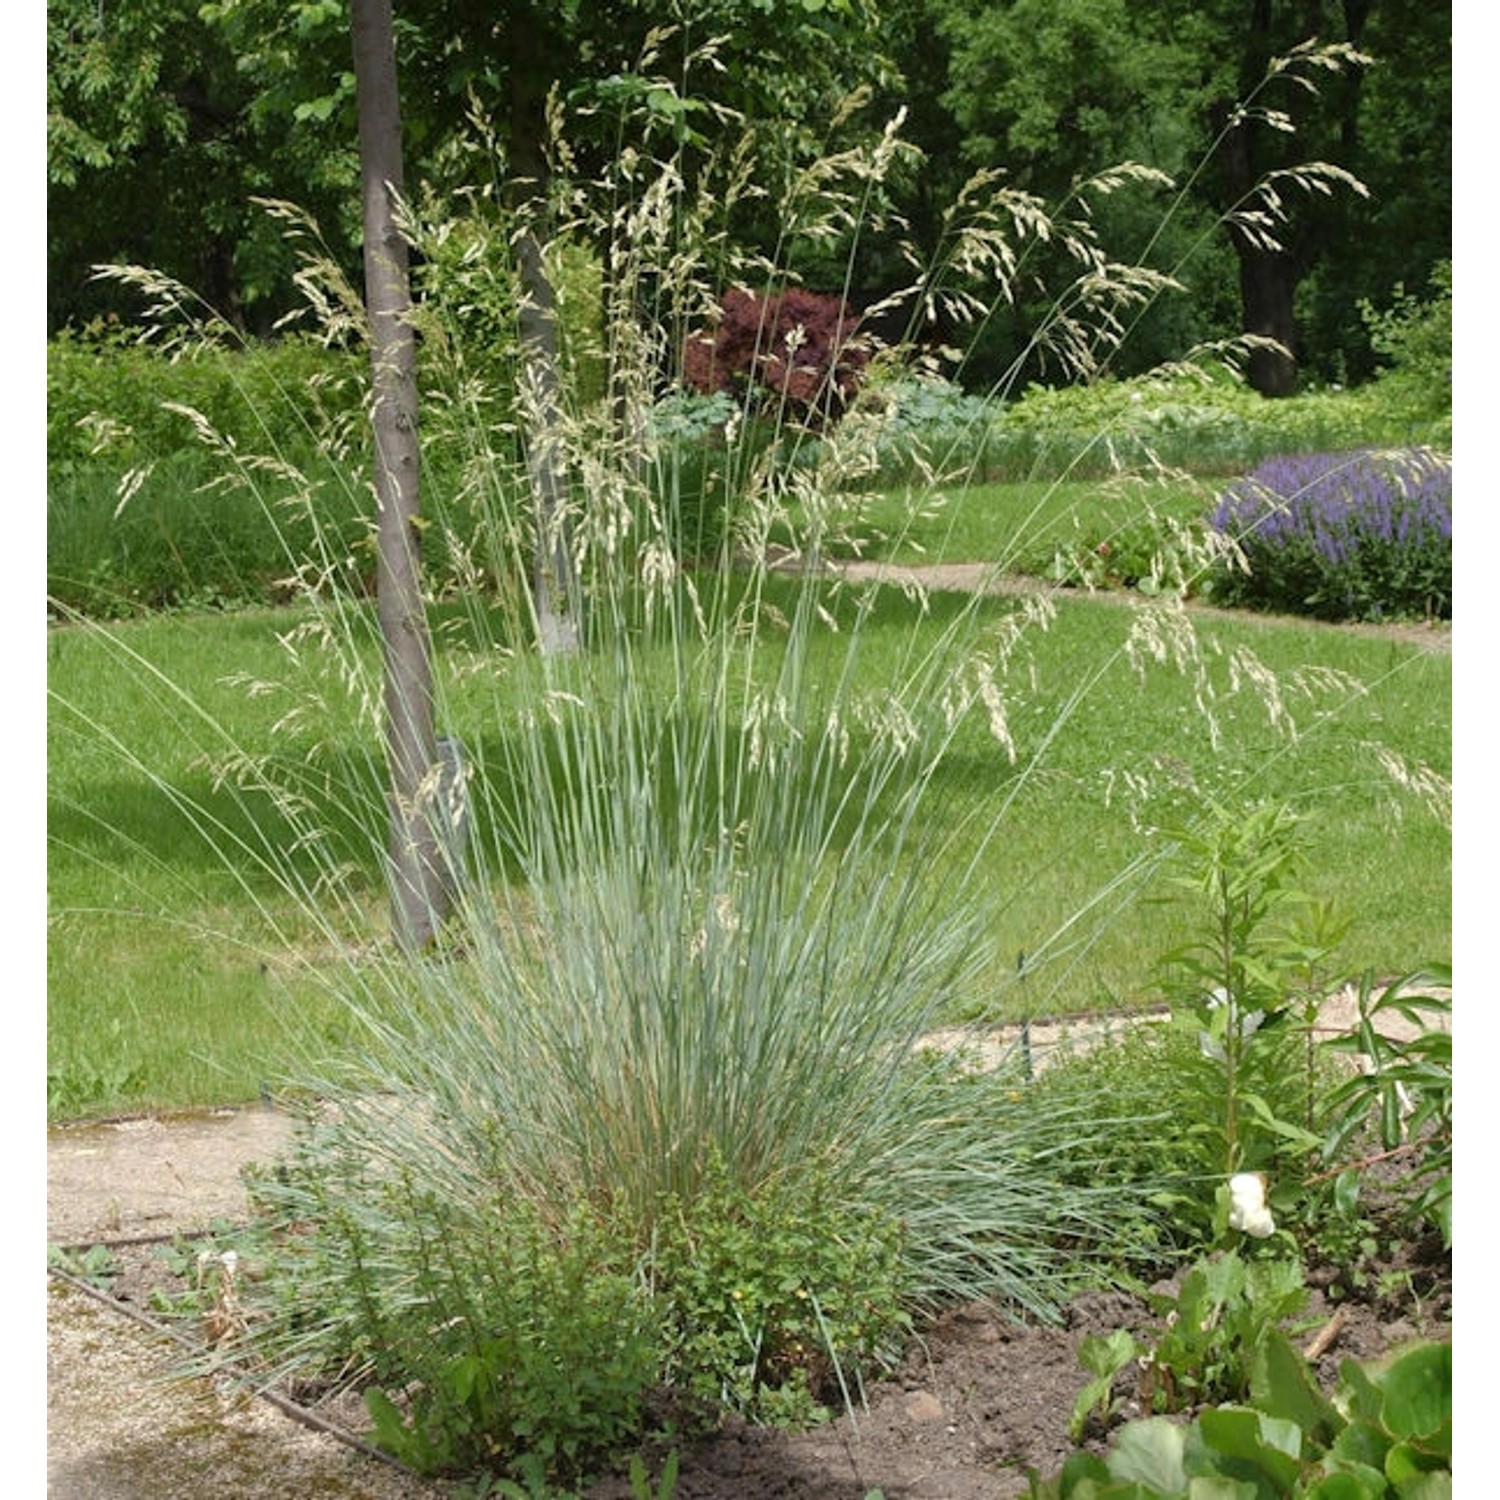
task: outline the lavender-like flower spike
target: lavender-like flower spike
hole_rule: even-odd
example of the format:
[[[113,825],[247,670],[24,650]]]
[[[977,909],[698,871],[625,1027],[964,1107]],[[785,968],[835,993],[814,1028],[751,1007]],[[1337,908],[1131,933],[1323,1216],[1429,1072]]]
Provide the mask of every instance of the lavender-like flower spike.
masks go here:
[[[1211,527],[1237,541],[1250,567],[1249,579],[1224,577],[1215,593],[1227,602],[1257,603],[1334,619],[1372,619],[1403,615],[1451,616],[1452,460],[1427,448],[1391,451],[1364,450],[1274,458],[1263,463],[1221,495],[1209,518]]]

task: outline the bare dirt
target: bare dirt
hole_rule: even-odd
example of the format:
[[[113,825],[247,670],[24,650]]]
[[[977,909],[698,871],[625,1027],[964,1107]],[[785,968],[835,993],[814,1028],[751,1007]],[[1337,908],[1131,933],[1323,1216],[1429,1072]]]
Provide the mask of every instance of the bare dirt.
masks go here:
[[[981,1303],[954,1308],[913,1344],[901,1366],[869,1395],[869,1409],[805,1433],[788,1434],[732,1423],[684,1455],[676,1495],[681,1500],[861,1500],[874,1489],[886,1500],[1001,1500],[1028,1494],[1027,1469],[1049,1478],[1073,1450],[1068,1421],[1086,1378],[1076,1356],[1083,1337],[1124,1328],[1143,1335],[1155,1324],[1145,1301],[1119,1292],[1097,1292],[1074,1299],[1061,1329],[1018,1324]],[[1411,1285],[1421,1289],[1420,1303],[1411,1295],[1344,1306],[1330,1350],[1320,1361],[1320,1373],[1331,1388],[1342,1358],[1370,1359],[1413,1337],[1451,1337],[1451,1266],[1425,1241],[1410,1247]],[[1308,1341],[1331,1322],[1336,1309],[1317,1291],[1308,1307]],[[1124,1403],[1117,1421],[1145,1415],[1131,1374],[1116,1384]],[[632,1500],[628,1484],[617,1479],[588,1491],[588,1500]],[[1095,1426],[1086,1436],[1088,1447],[1108,1447],[1105,1431]]]
[[[1004,573],[987,563],[948,563],[908,566],[872,561],[850,560],[829,564],[829,573],[853,581],[890,583],[897,586],[938,591],[1006,595],[1071,594],[1079,592],[1029,575]],[[1300,616],[1289,622],[1311,630],[1331,630],[1345,634],[1373,636],[1451,655],[1453,623],[1449,620],[1337,623],[1319,621]],[[1211,617],[1232,619],[1253,624],[1288,624],[1289,617],[1211,606],[1191,598],[1184,602],[1188,609]],[[1151,601],[1133,589],[1111,588],[1085,591],[1091,599],[1124,607],[1141,606]]]
[[[48,1494],[55,1500],[255,1500],[310,1495],[386,1500],[436,1500],[453,1489],[409,1474],[358,1446],[358,1408],[306,1410],[287,1400],[247,1399],[224,1379],[180,1378],[189,1351],[163,1333],[152,1299],[183,1287],[181,1257],[169,1258],[174,1241],[245,1214],[241,1167],[275,1157],[292,1132],[290,1119],[263,1109],[57,1128],[48,1138],[48,1245],[69,1248],[72,1273],[50,1278],[48,1314]],[[955,1307],[916,1340],[892,1376],[869,1390],[864,1408],[811,1431],[795,1433],[756,1428],[730,1418],[714,1434],[682,1447],[675,1497],[685,1500],[861,1500],[877,1489],[885,1500],[1002,1500],[1027,1493],[1026,1469],[1053,1474],[1071,1450],[1068,1420],[1085,1377],[1076,1354],[1084,1335],[1152,1325],[1146,1302],[1116,1291],[1078,1297],[1060,1328],[1021,1324],[982,1304]],[[1368,1281],[1377,1291],[1333,1305],[1324,1292],[1341,1268],[1313,1267],[1304,1341],[1340,1318],[1319,1369],[1331,1381],[1342,1358],[1369,1359],[1415,1336],[1451,1338],[1451,1257],[1431,1237],[1401,1241]],[[91,1289],[83,1256],[95,1244],[108,1246],[112,1273]],[[634,1500],[625,1479],[596,1483],[586,1500]],[[1122,1420],[1140,1414],[1138,1393],[1121,1377]],[[1325,1025],[1347,1025],[1349,997],[1330,1002]],[[648,1447],[642,1455],[657,1473],[666,1451]],[[1036,1046],[1060,1044],[1059,1036],[1039,1031]]]

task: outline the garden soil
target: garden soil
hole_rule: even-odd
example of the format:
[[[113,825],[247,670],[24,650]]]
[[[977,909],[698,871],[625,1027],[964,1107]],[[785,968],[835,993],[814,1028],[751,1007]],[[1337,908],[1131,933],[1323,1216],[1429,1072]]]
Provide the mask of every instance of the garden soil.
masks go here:
[[[452,1487],[411,1475],[358,1443],[359,1409],[307,1409],[276,1393],[248,1397],[223,1376],[188,1374],[192,1350],[169,1334],[153,1311],[152,1290],[181,1286],[183,1238],[244,1216],[243,1167],[275,1158],[293,1130],[288,1117],[268,1108],[53,1128],[48,1137],[48,1244],[70,1253],[48,1281],[47,1494],[54,1500],[274,1500],[316,1496],[387,1500],[432,1500],[454,1494]],[[1085,1334],[1147,1326],[1147,1307],[1136,1298],[1111,1291],[1075,1300],[1059,1328],[1025,1326],[982,1304],[954,1308],[917,1339],[892,1377],[869,1390],[861,1410],[806,1433],[764,1430],[733,1420],[681,1452],[676,1500],[861,1500],[877,1489],[885,1500],[1001,1500],[1027,1492],[1026,1469],[1052,1474],[1070,1450],[1068,1422],[1084,1377],[1076,1353]],[[1330,1380],[1342,1358],[1371,1358],[1413,1336],[1451,1338],[1451,1257],[1429,1240],[1403,1246],[1382,1300],[1326,1306],[1313,1269],[1312,1329],[1329,1338],[1319,1369]],[[115,1273],[94,1286],[86,1253],[96,1244],[109,1247]],[[619,1479],[596,1483],[587,1500],[633,1500],[629,1484]],[[1347,1025],[1348,996],[1331,1001],[1324,1024]],[[1129,1384],[1120,1386],[1126,1417],[1140,1413]],[[646,1452],[647,1468],[657,1473],[666,1454]],[[1037,1034],[1039,1050],[1059,1039]]]

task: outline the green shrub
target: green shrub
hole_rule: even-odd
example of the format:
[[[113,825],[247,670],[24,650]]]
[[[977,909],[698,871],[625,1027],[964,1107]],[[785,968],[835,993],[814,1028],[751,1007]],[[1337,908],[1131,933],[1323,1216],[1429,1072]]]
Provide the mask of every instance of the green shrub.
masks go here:
[[[121,507],[118,476],[90,469],[48,491],[48,594],[54,608],[98,618],[116,618],[151,610],[225,607],[284,601],[302,591],[302,579],[315,573],[357,591],[373,584],[374,563],[369,521],[360,498],[335,474],[303,484],[303,475],[241,476],[244,482],[226,486],[214,458],[190,442],[152,466],[148,481]]]
[[[869,483],[878,487],[942,478],[959,471],[970,479],[981,479],[991,471],[991,446],[995,438],[998,404],[989,398],[972,394],[939,377],[889,376],[876,367],[876,376],[867,383],[846,422],[869,429],[877,467]]]
[[[1242,472],[1266,457],[1328,448],[1444,441],[1452,421],[1432,412],[1418,419],[1402,392],[1375,382],[1354,391],[1309,391],[1281,401],[1261,397],[1225,370],[1209,366],[1176,368],[1127,380],[1101,379],[1089,383],[980,394],[969,392],[939,377],[878,364],[845,423],[860,431],[873,460],[857,481],[861,488],[1035,480],[1096,480],[1124,474],[1157,474],[1164,469],[1208,477]],[[819,444],[804,444],[804,456],[816,456]],[[1082,539],[1086,547],[1106,538]]]
[[[1192,369],[1133,379],[1051,389],[1034,386],[1004,406],[986,452],[987,464],[1000,466],[999,478],[1039,474],[1080,478],[1153,470],[1163,465],[1198,476],[1241,473],[1266,458],[1328,449],[1443,441],[1441,422],[1415,424],[1406,403],[1377,383],[1352,391],[1309,391],[1280,401],[1264,398],[1222,371]]]
[[[1203,549],[1190,527],[1170,517],[1160,516],[1148,508],[1142,513],[1112,526],[1106,534],[1056,545],[1044,576],[1066,587],[1135,589],[1148,596],[1165,593],[1184,598],[1198,591]]]
[[[1199,1044],[1183,1082],[1202,1100],[1190,1118],[1202,1132],[1204,1171],[1222,1178],[1295,1164],[1312,1150],[1317,1080],[1313,1065],[1312,1028],[1332,942],[1319,928],[1320,912],[1297,887],[1307,856],[1296,816],[1283,804],[1270,803],[1241,810],[1213,806],[1196,825],[1173,831],[1182,864],[1173,881],[1196,902],[1198,921],[1194,938],[1159,960],[1174,1025],[1184,1027]]]
[[[1216,1179],[1205,1169],[1205,1139],[1213,1124],[1193,1079],[1198,1063],[1198,1042],[1186,1029],[1148,1021],[1124,1022],[1098,1045],[1053,1059],[1031,1087],[1042,1110],[1053,1097],[1094,1097],[1100,1115],[1114,1118],[1115,1124],[1100,1140],[1103,1150],[1096,1156],[1082,1138],[1070,1166],[1083,1179],[1114,1190],[1122,1247],[1134,1241],[1158,1268],[1170,1263],[1183,1251],[1201,1248],[1209,1239]]]
[[[1380,310],[1367,301],[1360,306],[1373,348],[1385,365],[1377,377],[1376,392],[1387,411],[1406,423],[1413,434],[1402,441],[1423,441],[1442,448],[1451,448],[1453,368],[1452,333],[1452,262],[1442,262],[1434,269],[1430,296],[1424,301],[1398,284],[1388,307]]]
[[[752,1194],[718,1166],[694,1196],[666,1204],[649,1264],[668,1332],[666,1376],[673,1383],[704,1399],[708,1411],[727,1406],[759,1419],[803,1421],[825,1415],[828,1400],[849,1404],[866,1374],[885,1371],[900,1355],[911,1326],[903,1231],[896,1218],[847,1209],[837,1183],[769,1184]]]
[[[215,343],[174,353],[113,338],[62,336],[48,348],[48,593],[56,608],[96,618],[115,618],[147,610],[280,602],[316,589],[371,590],[375,569],[368,438],[362,405],[369,371],[359,358],[296,337],[234,349]],[[435,371],[424,412],[424,562],[437,592],[478,581],[494,587],[517,567],[514,539],[504,540],[519,514],[514,456],[502,468],[504,415],[487,408],[483,419],[496,425],[475,449],[474,411],[461,415],[438,388]]]
[[[1332,1092],[1345,1078],[1344,1069],[1314,1035],[1318,1009],[1334,985],[1332,965],[1348,924],[1299,888],[1307,854],[1297,819],[1285,805],[1270,803],[1234,811],[1210,805],[1192,825],[1170,831],[1179,863],[1168,878],[1193,901],[1194,939],[1159,957],[1158,971],[1169,1014],[1148,1024],[1137,1024],[1080,1056],[1062,1059],[1038,1081],[1037,1089],[1091,1090],[1126,1117],[1116,1133],[1110,1161],[1088,1161],[1081,1170],[1119,1187],[1123,1216],[1143,1196],[1162,1217],[1143,1219],[1139,1235],[1159,1234],[1163,1257],[1178,1249],[1239,1243],[1243,1231],[1264,1239],[1276,1231],[1275,1214],[1305,1226],[1327,1210],[1326,1193],[1304,1189],[1304,1179],[1320,1170]],[[1260,1173],[1274,1214],[1261,1229],[1244,1230],[1235,1217],[1232,1179]]]
[[[1379,986],[1367,972],[1357,989],[1357,1022],[1351,1033],[1328,1041],[1328,1051],[1357,1057],[1356,1066],[1324,1102],[1327,1136],[1322,1148],[1326,1161],[1341,1165],[1332,1194],[1336,1213],[1352,1217],[1368,1169],[1377,1162],[1397,1162],[1398,1178],[1384,1183],[1383,1194],[1399,1201],[1399,1217],[1406,1225],[1428,1223],[1452,1246],[1453,1084],[1451,998],[1422,992],[1422,986],[1452,987],[1447,966],[1434,966]],[[1403,1040],[1398,1029],[1379,1023],[1395,1019],[1402,1021],[1412,1034]],[[1347,1162],[1348,1153],[1369,1143],[1371,1152],[1364,1158]]]
[[[1267,1331],[1281,1327],[1306,1309],[1309,1295],[1298,1262],[1273,1256],[1245,1257],[1230,1251],[1198,1259],[1186,1270],[1175,1293],[1152,1296],[1152,1311],[1160,1319],[1160,1329],[1148,1342],[1142,1358],[1144,1406],[1152,1413],[1178,1412],[1215,1402],[1244,1400],[1251,1394],[1255,1360]]]
[[[295,338],[243,352],[212,344],[184,358],[114,339],[59,337],[48,346],[48,594],[57,607],[106,618],[157,608],[260,602],[296,592],[291,579],[304,566],[338,569],[355,581],[369,569],[367,504],[355,475],[364,463],[359,370],[350,357]]]
[[[893,1364],[915,1319],[959,1297],[984,1293],[1017,1310],[1049,1315],[1101,1254],[1132,1259],[1134,1227],[1108,1212],[1113,1192],[1071,1179],[1076,1153],[1102,1160],[1109,1126],[1079,1097],[1030,1095],[1013,1069],[981,1077],[918,1055],[893,1070],[888,1012],[858,1041],[843,1023],[838,1075],[830,1061],[799,1086],[761,1092],[721,1065],[708,1075],[699,1044],[672,1065],[701,1071],[736,1120],[736,1099],[761,1101],[762,1125],[728,1128],[739,1157],[721,1155],[642,1046],[645,1029],[714,1020],[765,1076],[768,1052],[803,1052],[826,995],[797,1006],[784,1032],[772,1018],[657,1016],[639,1008],[616,1025],[559,1033],[556,1008],[497,1026],[497,1011],[433,1007],[424,1030],[403,1030],[404,1081],[397,1085],[388,1055],[376,1070],[394,1092],[319,1090],[323,1119],[305,1128],[294,1156],[258,1181],[259,1229],[240,1241],[243,1258],[263,1268],[247,1285],[247,1355],[291,1378],[366,1388],[379,1442],[426,1471],[577,1474],[639,1420],[646,1393],[660,1383],[696,1400],[706,1420],[727,1406],[760,1421],[807,1423],[858,1401],[865,1381]],[[655,1068],[659,1080],[635,1103],[630,1085]],[[524,1061],[513,1050],[522,1031],[533,1034]],[[669,1151],[680,1139],[705,1165]]]
[[[216,344],[171,352],[126,337],[124,331],[97,330],[86,334],[61,333],[47,344],[47,457],[49,485],[102,465],[116,473],[163,459],[194,445],[193,428],[170,404],[196,409],[243,454],[278,452],[290,462],[329,458],[330,435],[342,424],[346,439],[358,434],[363,373],[355,355],[327,349],[314,340],[290,337],[244,350]]]
[[[262,1232],[249,1248],[258,1270],[256,1285],[282,1305],[258,1309],[258,1316],[287,1318],[281,1355],[294,1348],[301,1366],[362,1388],[378,1442],[392,1455],[423,1473],[493,1473],[531,1482],[576,1479],[640,1427],[643,1396],[660,1366],[659,1338],[650,1292],[636,1274],[631,1257],[600,1220],[580,1207],[561,1221],[547,1219],[526,1201],[479,1189],[461,1200],[435,1190],[398,1166],[351,1195],[344,1162],[314,1132],[303,1138],[296,1158],[252,1184]]]
[[[239,352],[218,347],[183,360],[107,338],[61,338],[49,346],[48,591],[63,607],[107,617],[167,606],[264,601],[300,566],[368,582],[371,568],[365,439],[357,418],[365,373],[357,358],[292,339]],[[1183,375],[1056,390],[1033,388],[1010,403],[967,394],[944,381],[881,373],[826,441],[745,419],[731,398],[675,394],[651,405],[645,470],[674,552],[709,559],[745,524],[752,492],[770,482],[791,486],[820,466],[838,471],[844,489],[1040,476],[1098,477],[1174,465],[1199,473],[1232,473],[1267,455],[1408,438],[1413,427],[1383,382],[1357,392],[1312,394],[1272,403],[1223,380]],[[514,374],[500,345],[474,370],[472,349],[454,366],[458,342],[484,307],[476,303],[450,328],[436,308],[427,311],[424,380],[424,550],[433,588],[506,585],[527,572],[526,489],[511,407]],[[1017,562],[1067,583],[1095,586],[1196,574],[1191,547],[1173,524],[1149,516],[1072,539]],[[590,330],[599,296],[587,258],[571,249],[560,260],[571,309],[566,327],[570,388],[594,391],[568,420],[598,427],[601,381]],[[188,418],[165,403],[197,409],[233,446],[232,454],[208,451]],[[473,289],[460,277],[439,257],[433,270],[434,297]],[[593,444],[602,456],[618,441],[601,427]],[[634,521],[637,541],[651,535],[643,514]],[[240,478],[225,484],[226,456]]]

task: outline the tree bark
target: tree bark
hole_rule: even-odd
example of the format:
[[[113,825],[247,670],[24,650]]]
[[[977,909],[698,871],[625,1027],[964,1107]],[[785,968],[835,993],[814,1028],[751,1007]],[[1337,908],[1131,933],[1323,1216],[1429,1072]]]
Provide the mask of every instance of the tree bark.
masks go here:
[[[1245,372],[1250,386],[1265,396],[1280,397],[1295,393],[1298,353],[1295,305],[1298,286],[1324,251],[1332,220],[1330,208],[1311,201],[1300,210],[1297,224],[1277,225],[1278,249],[1232,225],[1229,234],[1238,261],[1243,333],[1277,341],[1279,348],[1253,348]],[[1294,135],[1274,128],[1252,112],[1226,133],[1220,148],[1219,166],[1223,203],[1230,208],[1250,202],[1266,173],[1294,165],[1294,155],[1309,149],[1302,132],[1320,114],[1343,162],[1353,165],[1355,158],[1360,69],[1354,68],[1321,84],[1322,102],[1314,106],[1312,94],[1301,91],[1276,99],[1297,128]],[[1273,54],[1290,43],[1327,34],[1331,20],[1325,0],[1280,4],[1275,0],[1248,0],[1239,74],[1240,97],[1248,98],[1260,88]],[[1358,47],[1374,0],[1343,0],[1338,8],[1345,40]],[[1229,123],[1232,108],[1226,99],[1216,106],[1210,117],[1216,136]]]
[[[391,0],[352,0],[351,18],[362,185],[365,283],[372,363],[372,423],[375,453],[374,480],[378,522],[377,603],[383,655],[385,732],[389,787],[389,855],[393,929],[399,944],[418,951],[433,940],[450,903],[446,862],[435,819],[440,776],[434,725],[431,645],[421,590],[419,457],[414,337],[410,321],[410,284],[407,244],[395,217],[403,182],[401,137]]]
[[[1272,251],[1246,243],[1236,236],[1242,310],[1242,328],[1245,333],[1275,340],[1278,347],[1257,346],[1250,350],[1245,375],[1251,388],[1266,397],[1283,397],[1295,394],[1297,374],[1295,295],[1301,273],[1293,256],[1285,251]]]
[[[1296,379],[1294,301],[1299,274],[1296,263],[1285,248],[1275,249],[1231,224],[1229,235],[1238,263],[1242,333],[1275,340],[1281,348],[1256,347],[1250,351],[1245,375],[1251,388],[1268,397],[1292,394]],[[1265,171],[1281,164],[1283,142],[1279,134],[1269,140],[1266,126],[1252,115],[1241,118],[1225,135],[1218,152],[1222,199],[1231,210],[1249,203]],[[1273,52],[1272,30],[1275,8],[1272,0],[1250,0],[1238,72],[1240,98],[1249,98],[1261,87]],[[1211,119],[1216,134],[1230,122],[1234,105],[1226,98],[1215,105]]]

